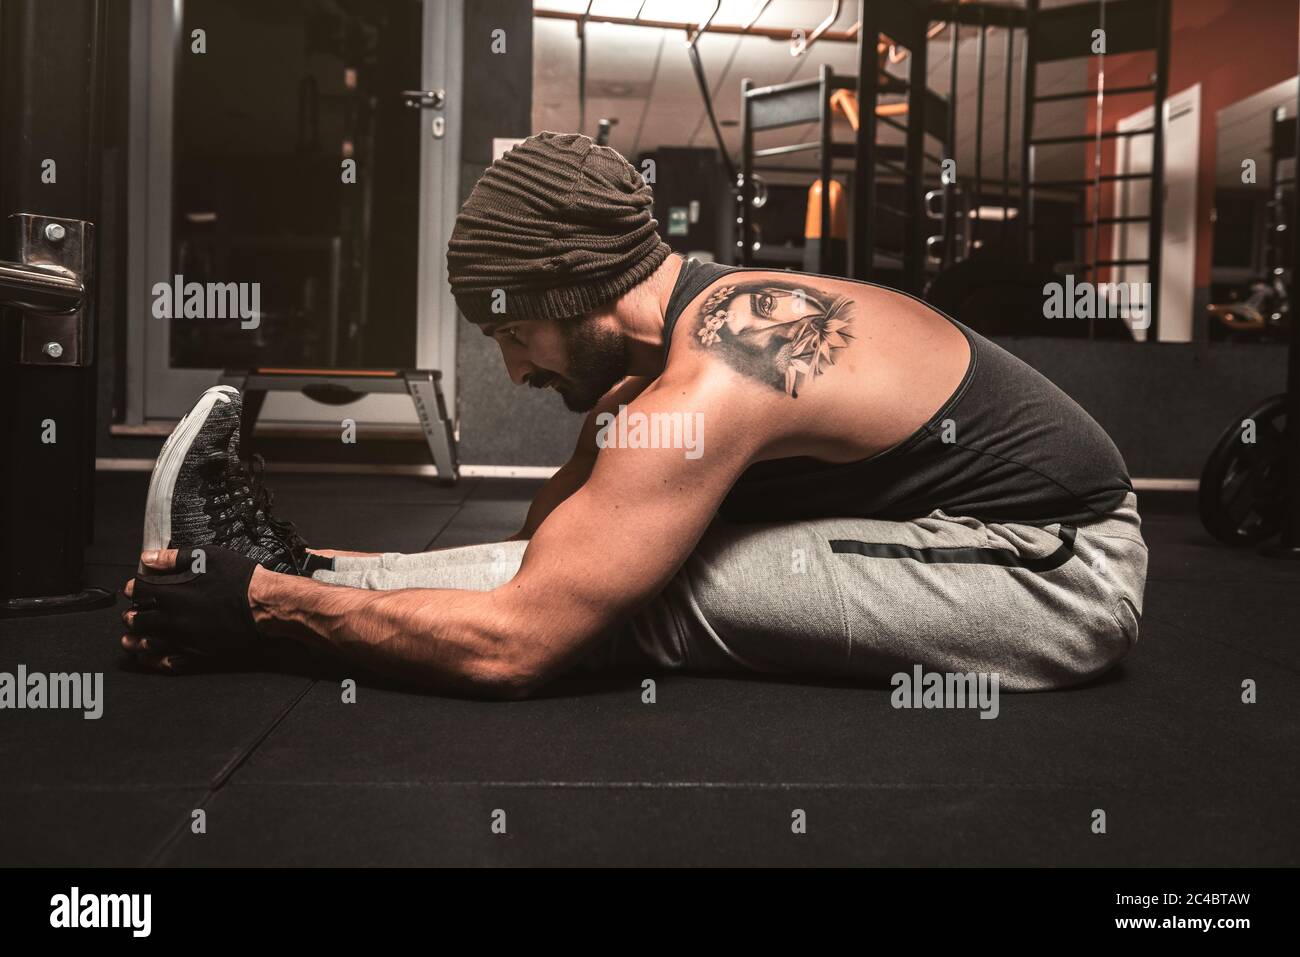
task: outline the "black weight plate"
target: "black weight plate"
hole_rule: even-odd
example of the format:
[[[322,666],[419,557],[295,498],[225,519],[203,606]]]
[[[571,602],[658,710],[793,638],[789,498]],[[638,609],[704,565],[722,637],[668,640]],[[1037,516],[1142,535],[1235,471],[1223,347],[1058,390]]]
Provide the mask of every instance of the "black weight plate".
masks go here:
[[[1285,393],[1269,398],[1236,420],[1220,437],[1203,470],[1198,493],[1198,503],[1201,520],[1208,532],[1222,542],[1239,545],[1254,544],[1268,539],[1279,531],[1286,513]],[[1246,418],[1255,421],[1255,443],[1243,442],[1243,422]]]

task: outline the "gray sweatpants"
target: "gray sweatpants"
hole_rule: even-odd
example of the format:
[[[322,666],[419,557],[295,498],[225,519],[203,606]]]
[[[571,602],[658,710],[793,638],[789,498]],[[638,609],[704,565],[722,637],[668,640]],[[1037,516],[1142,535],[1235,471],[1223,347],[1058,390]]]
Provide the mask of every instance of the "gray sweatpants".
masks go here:
[[[988,523],[939,511],[910,521],[844,518],[773,524],[713,524],[664,591],[597,647],[583,664],[584,669],[646,667],[702,673],[753,672],[835,678],[887,678],[920,664],[926,671],[997,673],[1003,691],[1045,690],[1081,683],[1109,669],[1125,656],[1137,640],[1147,563],[1134,493],[1109,515],[1077,526]],[[419,554],[335,559],[335,571],[319,571],[312,577],[332,584],[381,590],[414,587],[490,590],[512,579],[528,542],[503,542]]]

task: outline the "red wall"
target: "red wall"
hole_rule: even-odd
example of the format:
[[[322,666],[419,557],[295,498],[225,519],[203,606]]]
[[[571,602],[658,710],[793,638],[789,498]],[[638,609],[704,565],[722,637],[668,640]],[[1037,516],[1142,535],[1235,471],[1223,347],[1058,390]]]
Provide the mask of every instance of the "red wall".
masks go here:
[[[1172,0],[1170,70],[1167,89],[1170,96],[1200,82],[1201,90],[1197,215],[1196,287],[1209,286],[1212,246],[1211,211],[1213,207],[1216,154],[1216,114],[1219,109],[1297,74],[1297,0]],[[1154,65],[1153,53],[1106,57],[1106,87],[1145,84]],[[1103,123],[1108,130],[1119,119],[1150,104],[1150,93],[1106,100]],[[1102,149],[1105,172],[1113,172],[1114,143],[1108,140]],[[1101,245],[1104,259],[1110,253],[1109,229],[1102,230]],[[1111,209],[1110,185],[1103,188],[1102,210]],[[1093,103],[1088,103],[1090,132],[1093,128]],[[1266,157],[1257,157],[1261,171],[1267,169]],[[1087,170],[1091,169],[1092,156],[1089,151]]]

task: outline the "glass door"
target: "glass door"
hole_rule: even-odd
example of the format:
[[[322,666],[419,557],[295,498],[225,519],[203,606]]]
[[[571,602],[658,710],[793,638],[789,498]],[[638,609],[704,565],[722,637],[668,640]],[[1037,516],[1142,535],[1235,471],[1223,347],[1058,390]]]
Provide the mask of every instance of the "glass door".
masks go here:
[[[454,396],[455,308],[445,281],[445,247],[458,196],[461,0],[278,0],[138,0],[149,13],[133,44],[133,78],[133,122],[140,145],[132,188],[133,222],[147,225],[132,251],[128,408],[131,423],[176,419],[225,368],[440,368],[449,402]],[[269,396],[264,419],[336,421],[337,411],[295,396]],[[366,399],[347,408],[357,421],[416,421],[404,404]]]

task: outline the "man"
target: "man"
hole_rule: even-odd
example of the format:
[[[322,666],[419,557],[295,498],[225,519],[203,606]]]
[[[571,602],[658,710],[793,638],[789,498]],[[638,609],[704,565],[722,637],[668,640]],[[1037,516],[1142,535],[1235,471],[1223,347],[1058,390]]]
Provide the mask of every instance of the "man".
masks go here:
[[[498,344],[513,382],[556,391],[570,410],[589,412],[573,457],[544,485],[514,541],[415,555],[308,552],[289,526],[271,519],[269,497],[237,468],[237,393],[210,391],[160,461],[148,509],[177,519],[147,519],[145,573],[129,584],[126,649],[162,671],[202,657],[237,657],[271,639],[290,639],[406,682],[444,691],[521,697],[571,668],[613,666],[881,679],[919,664],[930,671],[998,673],[1003,690],[1040,690],[1080,683],[1114,666],[1136,642],[1147,558],[1130,481],[1115,445],[1084,411],[1026,364],[918,300],[882,287],[825,276],[719,266],[673,256],[656,232],[650,189],[621,155],[578,134],[541,133],[518,146],[488,168],[460,212],[448,249],[449,280],[462,313]]]

